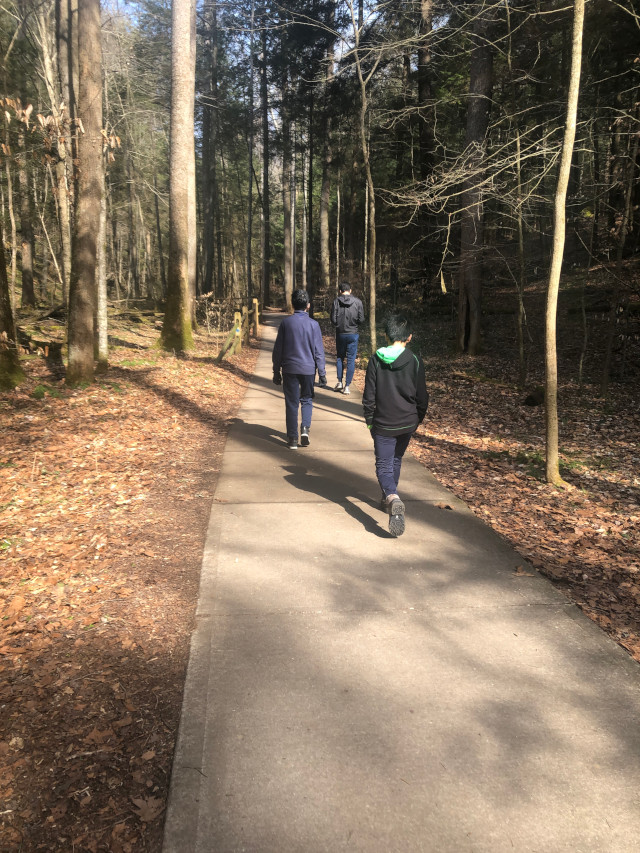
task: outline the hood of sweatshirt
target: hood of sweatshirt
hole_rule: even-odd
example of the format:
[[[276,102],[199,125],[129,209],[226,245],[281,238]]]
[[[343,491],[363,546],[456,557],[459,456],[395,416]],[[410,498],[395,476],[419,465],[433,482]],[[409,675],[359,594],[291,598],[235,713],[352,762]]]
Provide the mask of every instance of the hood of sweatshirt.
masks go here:
[[[343,307],[347,307],[353,304],[355,298],[350,294],[339,294],[338,299],[339,305]]]
[[[394,370],[400,369],[414,358],[412,351],[402,344],[393,344],[393,345],[379,348],[376,352],[378,359],[388,368]]]

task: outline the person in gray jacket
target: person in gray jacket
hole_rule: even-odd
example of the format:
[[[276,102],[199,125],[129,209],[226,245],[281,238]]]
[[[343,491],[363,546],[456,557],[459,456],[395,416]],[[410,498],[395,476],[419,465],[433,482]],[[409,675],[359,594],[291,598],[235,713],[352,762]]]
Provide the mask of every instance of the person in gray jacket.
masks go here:
[[[364,311],[362,301],[351,294],[351,285],[344,280],[339,286],[339,294],[333,303],[330,319],[336,330],[337,374],[338,381],[333,390],[346,394],[350,394],[350,385],[354,375],[359,336],[358,328],[364,321]]]

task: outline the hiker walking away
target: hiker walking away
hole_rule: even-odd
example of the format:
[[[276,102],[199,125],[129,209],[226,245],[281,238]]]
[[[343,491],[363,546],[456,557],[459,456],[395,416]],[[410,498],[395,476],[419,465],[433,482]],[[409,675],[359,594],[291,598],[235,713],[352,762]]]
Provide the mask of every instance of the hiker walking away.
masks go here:
[[[330,318],[331,322],[336,328],[337,376],[338,381],[333,390],[346,394],[350,394],[350,385],[354,375],[359,336],[358,326],[364,322],[364,311],[362,301],[351,294],[351,285],[345,281],[339,284],[339,294],[333,303]]]
[[[317,369],[320,387],[327,386],[324,348],[319,323],[308,316],[309,298],[307,290],[297,289],[292,293],[292,302],[294,313],[283,320],[279,327],[272,355],[273,369],[273,382],[277,385],[282,384],[285,398],[287,444],[290,449],[298,449],[298,409],[301,413],[300,445],[304,447],[309,445],[312,414],[315,375]]]
[[[398,494],[402,459],[412,435],[425,416],[428,408],[428,397],[423,361],[407,347],[412,337],[411,323],[404,315],[395,314],[388,317],[385,324],[385,332],[389,345],[378,349],[370,359],[367,366],[363,399],[364,417],[373,437],[374,445],[376,475],[382,492],[381,508],[389,514],[389,531],[395,538],[405,531],[405,507]]]

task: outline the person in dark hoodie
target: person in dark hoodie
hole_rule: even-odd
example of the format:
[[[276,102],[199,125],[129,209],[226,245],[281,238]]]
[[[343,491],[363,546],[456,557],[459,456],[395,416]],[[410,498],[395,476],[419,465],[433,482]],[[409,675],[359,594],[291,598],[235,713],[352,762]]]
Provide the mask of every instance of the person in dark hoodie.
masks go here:
[[[413,434],[426,415],[428,404],[428,395],[423,362],[407,346],[412,337],[412,328],[409,320],[403,315],[395,314],[388,317],[385,324],[385,332],[390,345],[378,349],[369,361],[366,372],[363,405],[365,419],[374,441],[376,475],[382,491],[382,507],[389,515],[389,531],[395,538],[405,531],[405,507],[398,494],[398,487],[403,456]]]
[[[359,336],[358,326],[364,322],[364,310],[361,300],[351,295],[351,285],[347,282],[342,282],[339,286],[339,296],[334,300],[330,317],[331,322],[336,328],[337,376],[338,381],[333,390],[346,394],[350,394],[350,385],[354,375]]]
[[[295,312],[283,320],[279,327],[272,355],[274,385],[283,385],[285,401],[287,442],[289,449],[298,449],[298,412],[300,408],[301,416],[300,444],[304,447],[309,446],[316,368],[321,388],[327,385],[324,350],[321,331],[318,322],[310,318],[307,312],[309,308],[309,297],[306,290],[298,289],[292,293],[292,305]]]

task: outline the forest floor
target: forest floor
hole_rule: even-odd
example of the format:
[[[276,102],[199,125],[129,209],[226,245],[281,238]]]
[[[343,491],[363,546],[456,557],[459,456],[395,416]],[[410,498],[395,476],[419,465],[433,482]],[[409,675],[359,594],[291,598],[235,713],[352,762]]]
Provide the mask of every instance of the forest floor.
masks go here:
[[[256,346],[216,365],[217,342],[202,334],[190,356],[179,359],[158,350],[155,324],[114,321],[110,369],[89,388],[69,390],[41,357],[27,360],[27,380],[18,390],[0,396],[0,617],[0,851],[159,851],[207,523],[228,426],[235,415],[258,354]],[[413,452],[446,485],[521,553],[524,573],[533,564],[640,662],[640,406],[638,383],[613,385],[605,402],[591,388],[564,384],[561,389],[562,472],[568,487],[556,489],[543,482],[543,406],[523,406],[524,393],[514,381],[511,358],[495,353],[472,360],[451,355],[451,328],[446,318],[434,316],[415,338],[425,357],[431,401],[428,417],[412,445]],[[331,333],[324,322],[327,352],[334,351]]]

